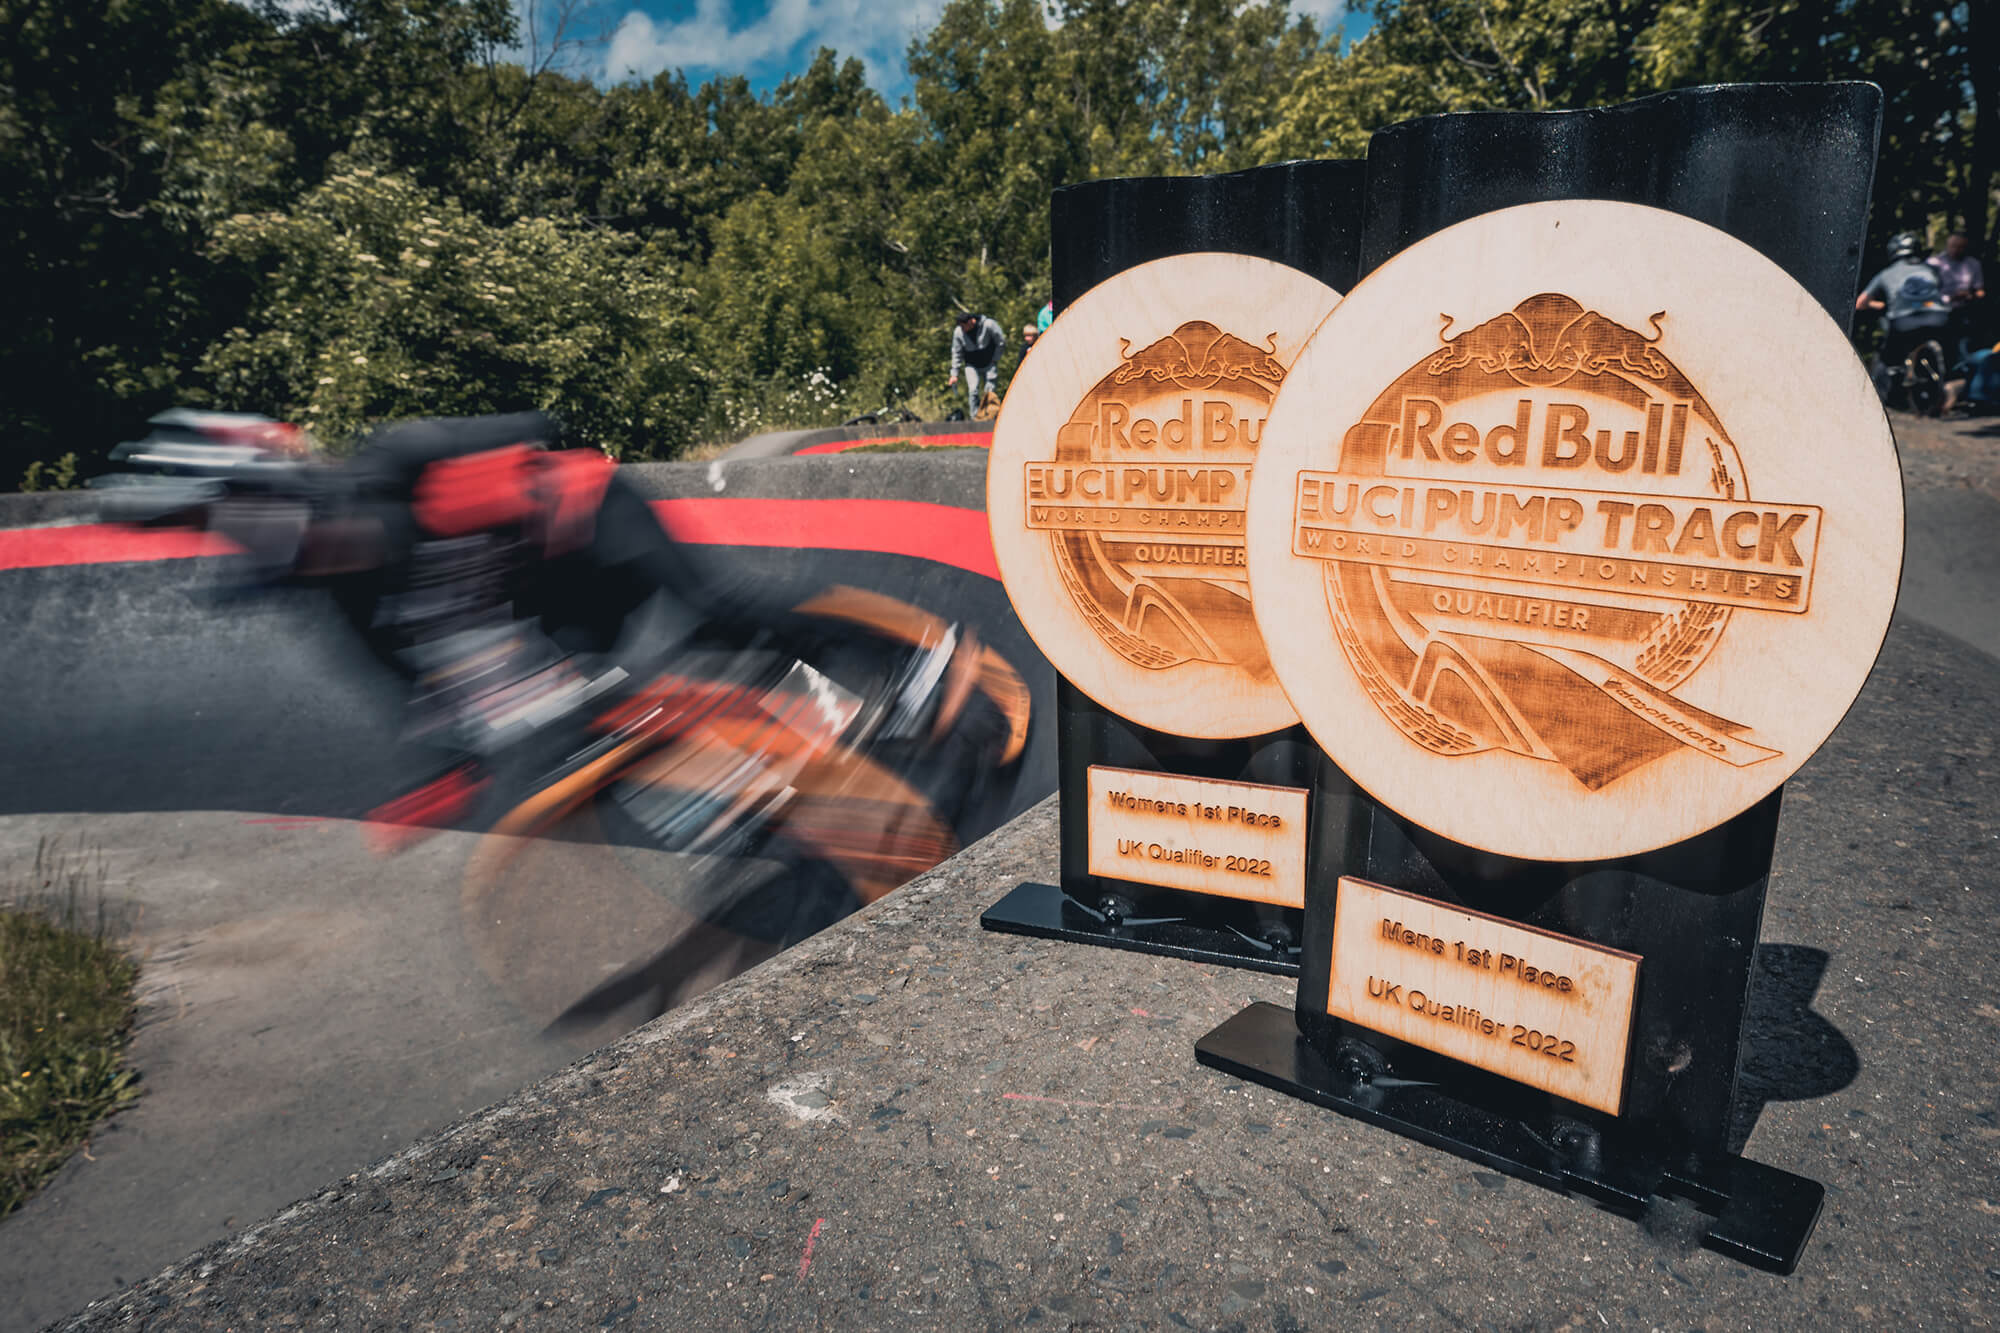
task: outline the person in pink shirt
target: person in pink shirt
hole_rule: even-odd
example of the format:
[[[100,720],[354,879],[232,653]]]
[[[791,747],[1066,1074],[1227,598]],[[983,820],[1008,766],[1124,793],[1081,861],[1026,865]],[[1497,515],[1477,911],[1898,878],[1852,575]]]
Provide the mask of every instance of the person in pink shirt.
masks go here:
[[[1947,237],[1942,250],[1927,261],[1937,274],[1944,299],[1951,315],[1945,340],[1954,364],[1965,363],[1975,348],[1991,341],[1983,268],[1979,260],[1969,253],[1969,237],[1964,230],[1954,230]],[[1946,412],[1954,408],[1960,395],[1949,391],[1953,385],[1947,385]]]
[[[1954,306],[1984,298],[1985,292],[1983,269],[1980,261],[1969,253],[1969,239],[1965,231],[1953,231],[1946,239],[1943,250],[1929,259],[1930,265],[1937,270],[1947,303]]]

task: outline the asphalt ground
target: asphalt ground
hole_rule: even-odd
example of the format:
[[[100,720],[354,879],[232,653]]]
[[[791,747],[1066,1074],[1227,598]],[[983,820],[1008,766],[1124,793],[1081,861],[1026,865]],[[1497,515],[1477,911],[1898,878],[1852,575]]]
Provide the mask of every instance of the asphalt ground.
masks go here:
[[[1749,1156],[1827,1182],[1828,1211],[1796,1277],[1758,1275],[1694,1247],[1696,1217],[1666,1209],[1645,1229],[1195,1066],[1193,1040],[1250,999],[1290,1002],[1282,980],[979,932],[977,913],[1021,879],[1053,876],[1053,806],[1045,806],[872,909],[496,1106],[336,1184],[86,1313],[75,1327],[659,1326],[688,1323],[919,1327],[1081,1326],[1290,1328],[1340,1322],[1548,1327],[1990,1326],[2000,1306],[1995,984],[1995,722],[1996,438],[1991,422],[1946,427],[1901,421],[1911,524],[1903,612],[1856,712],[1788,788],[1738,1112]]]
[[[322,1181],[356,1169],[555,1070],[647,1016],[638,1011],[562,1039],[541,1032],[557,1010],[703,916],[687,866],[671,856],[556,844],[529,856],[511,886],[544,906],[510,914],[507,932],[471,933],[459,899],[473,836],[452,832],[386,861],[368,850],[357,818],[396,788],[400,686],[364,655],[318,597],[300,593],[217,603],[222,566],[206,559],[0,567],[0,599],[9,629],[0,658],[11,707],[0,774],[0,883],[27,870],[44,838],[99,861],[112,911],[142,958],[141,1019],[130,1055],[146,1094],[0,1229],[0,1329],[38,1327],[284,1205]],[[703,565],[728,594],[784,605],[837,580],[885,593],[975,626],[1027,675],[1040,705],[1050,697],[1048,670],[1020,632],[987,563],[981,460],[891,456],[637,468],[639,487],[701,532]],[[0,531],[0,562],[32,560],[58,538],[74,544],[92,509],[86,497],[0,502],[0,519],[67,528]],[[994,793],[964,831],[974,837],[1054,789],[1052,743],[1044,718],[1013,783]],[[692,987],[724,979],[744,959],[720,946]]]
[[[1894,420],[1905,480],[1907,543],[1899,613],[1945,630],[1989,656],[2000,656],[2000,480],[2000,416],[1990,415],[1950,423],[1896,415]]]
[[[1017,881],[1055,874],[1053,801],[872,908],[533,1087],[88,1311],[67,1328],[422,1327],[1234,1328],[1381,1327],[1616,1328],[1982,1327],[2000,1312],[1995,1155],[2000,1146],[1994,914],[2000,787],[1993,713],[2000,665],[1920,623],[1900,619],[1857,710],[1789,788],[1751,1011],[1741,1107],[1749,1157],[1824,1181],[1828,1208],[1796,1276],[1775,1278],[1698,1248],[1699,1214],[1666,1206],[1642,1226],[1197,1066],[1192,1043],[1250,1000],[1290,1001],[1284,981],[1154,957],[983,933],[977,914]]]

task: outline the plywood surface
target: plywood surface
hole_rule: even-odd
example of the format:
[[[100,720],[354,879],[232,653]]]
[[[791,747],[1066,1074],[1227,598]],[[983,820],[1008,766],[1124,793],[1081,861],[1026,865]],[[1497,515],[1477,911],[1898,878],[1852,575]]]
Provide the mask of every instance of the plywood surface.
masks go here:
[[[1296,908],[1304,906],[1307,791],[1297,788],[1216,780],[1095,765],[1087,769],[1088,872],[1163,887]]]
[[[989,468],[988,509],[998,567],[1024,626],[1055,667],[1100,705],[1144,726],[1189,737],[1228,738],[1275,732],[1298,719],[1273,673],[1250,608],[1244,520],[1250,480],[1271,407],[1303,342],[1340,298],[1336,292],[1293,268],[1248,256],[1199,252],[1136,266],[1093,288],[1060,315],[1017,372],[996,427]]]
[[[1253,607],[1275,670],[1313,736],[1378,801],[1452,840],[1511,856],[1574,862],[1632,854],[1694,836],[1749,808],[1797,770],[1841,720],[1873,665],[1894,605],[1904,534],[1899,470],[1887,422],[1845,337],[1805,291],[1768,260],[1722,232],[1663,211],[1594,200],[1502,209],[1443,231],[1379,268],[1335,309],[1301,353],[1272,411],[1246,517]]]
[[[1326,1012],[1401,1040],[1614,1115],[1621,1110],[1640,960],[1635,956],[1344,876],[1339,881]]]

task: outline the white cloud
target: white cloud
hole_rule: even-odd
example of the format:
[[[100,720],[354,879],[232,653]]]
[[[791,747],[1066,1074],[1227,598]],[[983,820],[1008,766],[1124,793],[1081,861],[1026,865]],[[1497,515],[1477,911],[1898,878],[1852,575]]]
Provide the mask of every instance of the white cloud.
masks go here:
[[[698,0],[695,12],[684,18],[661,21],[636,8],[628,12],[615,28],[606,52],[602,75],[607,82],[649,78],[666,69],[684,69],[697,79],[714,72],[768,72],[799,67],[821,45],[864,61],[877,88],[902,82],[902,56],[910,40],[934,24],[944,0],[776,0],[748,22],[732,18],[728,0]]]
[[[1324,34],[1338,31],[1349,7],[1345,0],[1291,0],[1290,10],[1293,15],[1311,17],[1320,33]]]

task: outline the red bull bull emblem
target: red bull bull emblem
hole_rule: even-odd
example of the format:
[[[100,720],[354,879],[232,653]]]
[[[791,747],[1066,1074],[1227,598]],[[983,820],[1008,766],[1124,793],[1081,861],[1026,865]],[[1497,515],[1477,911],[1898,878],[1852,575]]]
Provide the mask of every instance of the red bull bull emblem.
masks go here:
[[[1202,737],[1254,735],[1282,728],[1297,720],[1273,674],[1251,611],[1244,523],[1252,467],[1289,360],[1338,296],[1295,270],[1239,255],[1184,255],[1131,269],[1088,293],[1061,317],[1027,362],[1002,411],[989,476],[989,509],[1004,578],[1026,625],[1057,667],[1106,707],[1155,729]]]
[[[1373,275],[1310,343],[1270,425],[1262,489],[1251,509],[1251,573],[1282,680],[1323,746],[1384,802],[1450,837],[1506,853],[1552,860],[1622,854],[1693,836],[1769,794],[1818,746],[1854,697],[1886,627],[1900,554],[1901,506],[1893,443],[1840,330],[1781,270],[1722,233],[1652,209],[1574,202],[1508,210],[1441,232]],[[1459,291],[1440,290],[1439,273],[1461,278]]]

